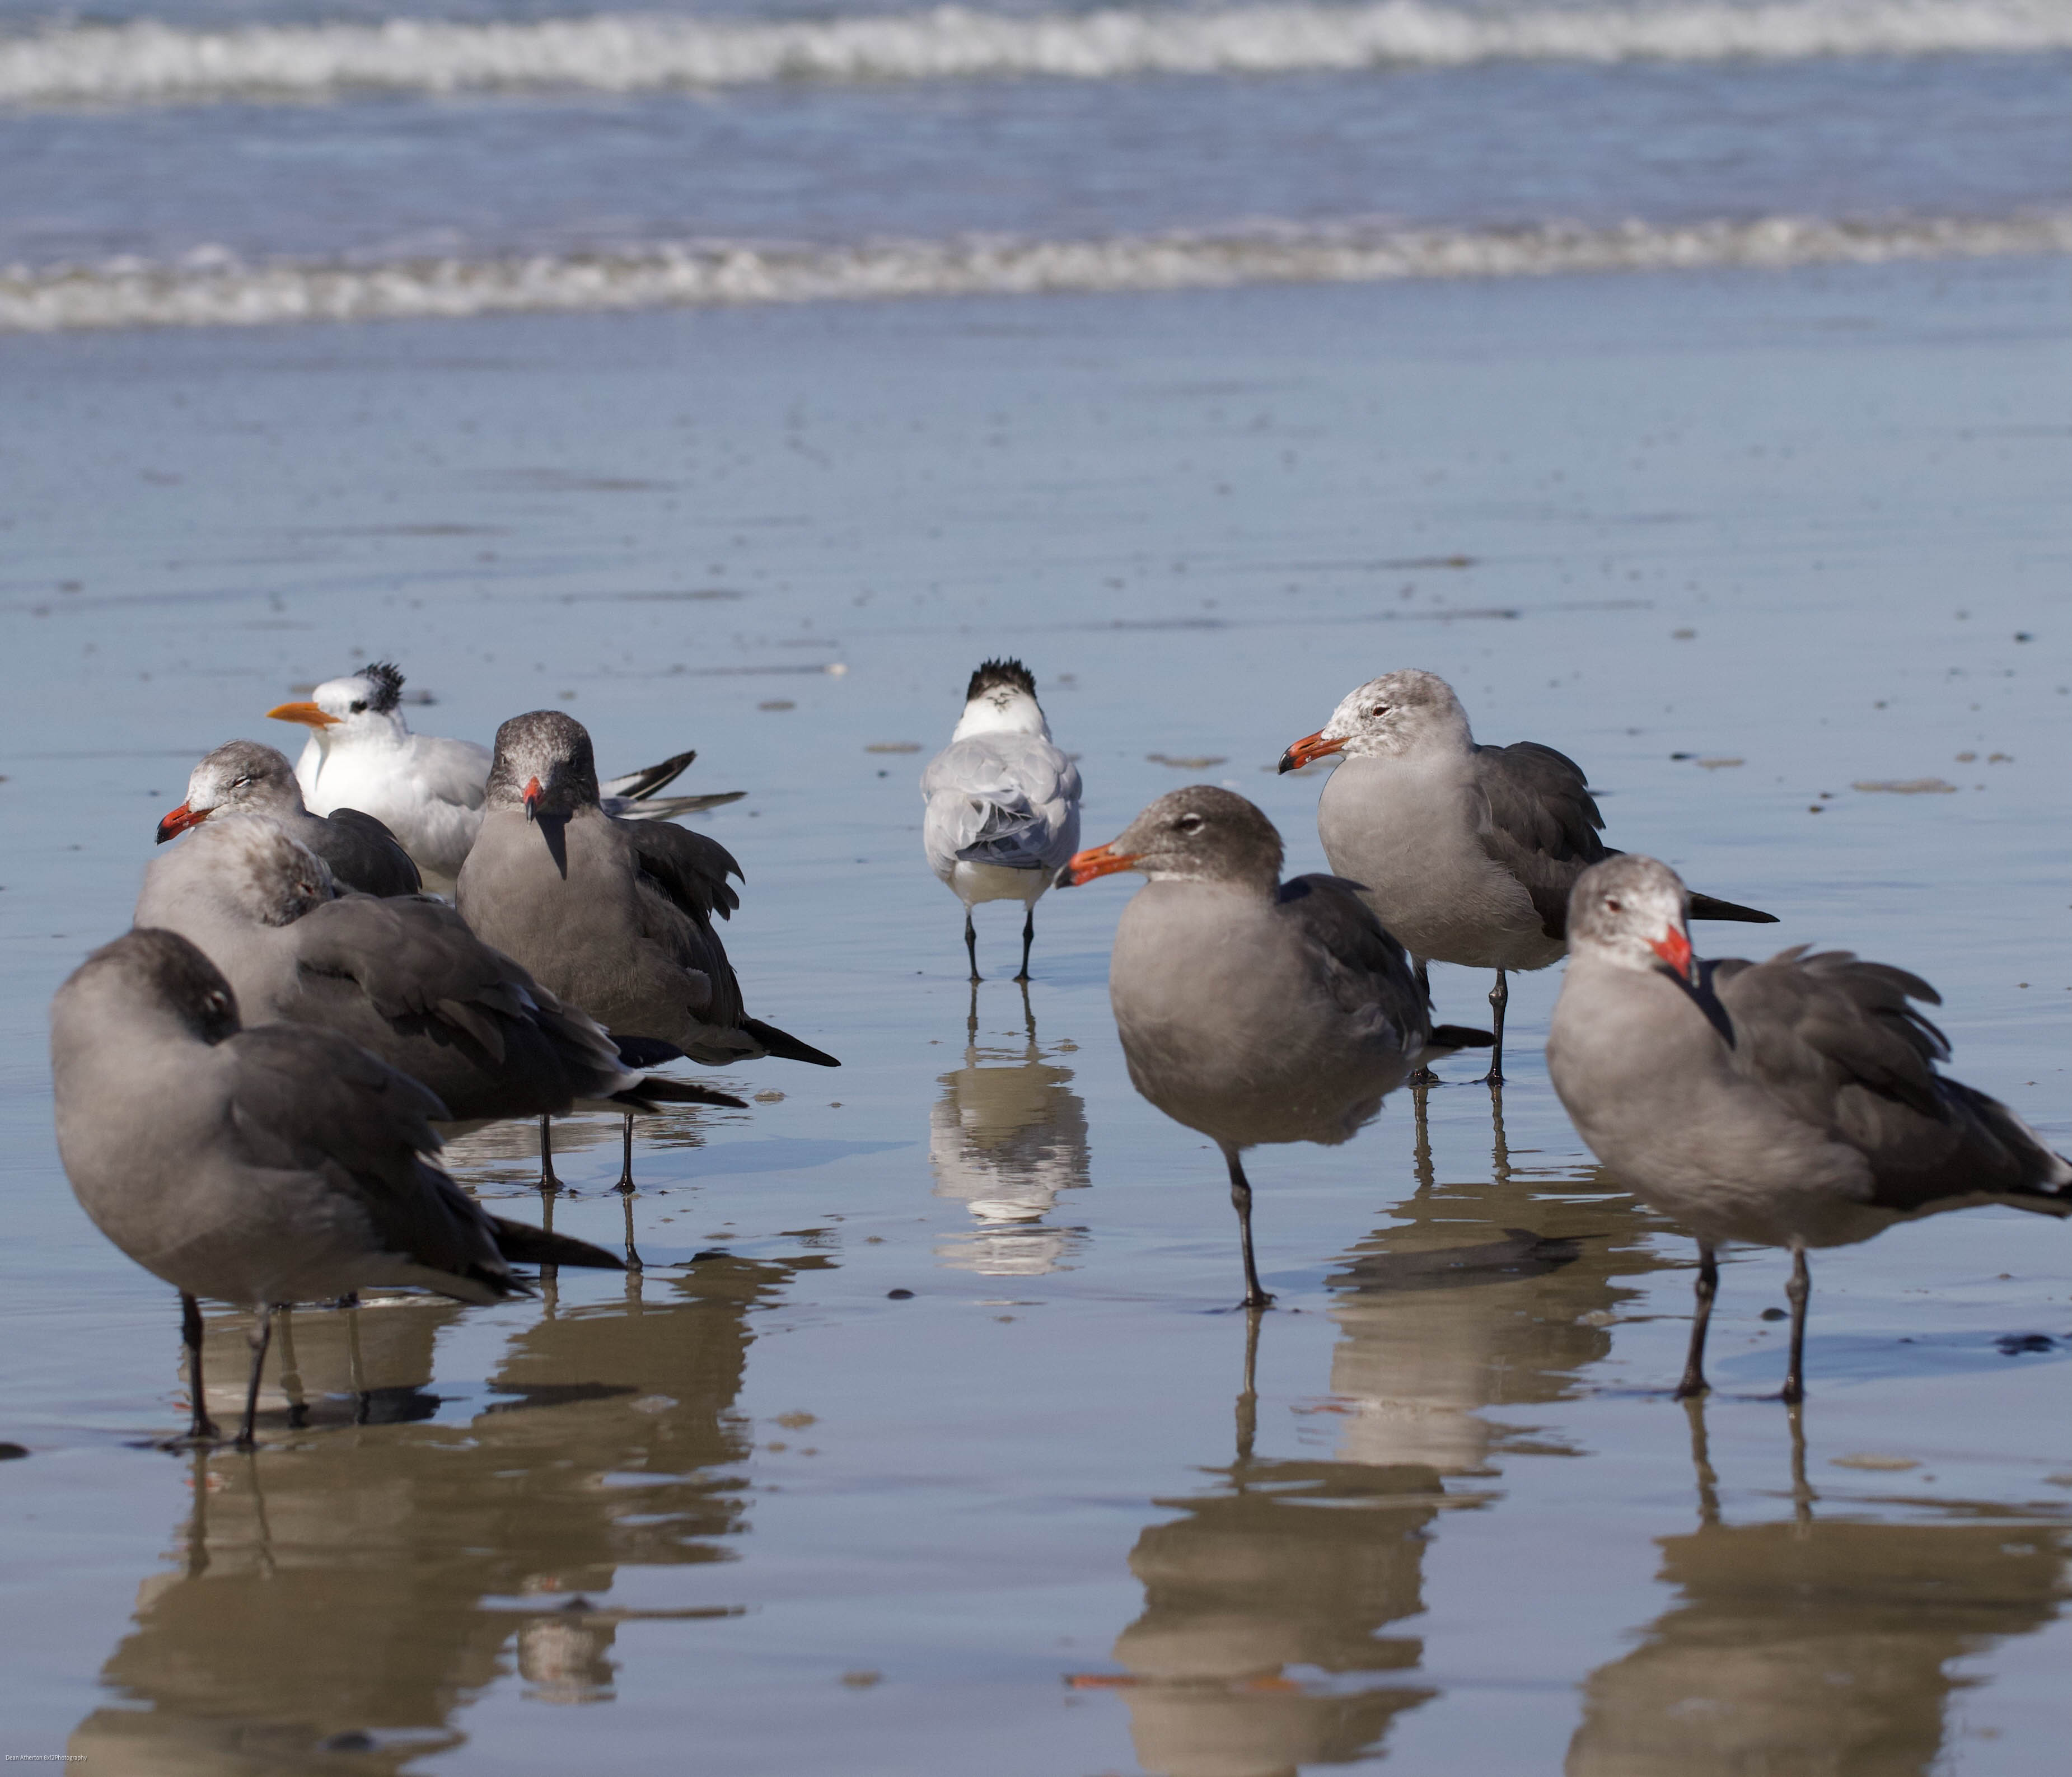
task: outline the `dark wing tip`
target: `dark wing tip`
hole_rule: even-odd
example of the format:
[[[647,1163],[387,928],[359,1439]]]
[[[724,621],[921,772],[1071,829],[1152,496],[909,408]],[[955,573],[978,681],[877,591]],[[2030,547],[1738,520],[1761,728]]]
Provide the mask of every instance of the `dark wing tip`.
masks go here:
[[[745,1017],[740,1020],[740,1028],[754,1038],[771,1056],[824,1067],[838,1067],[842,1065],[839,1059],[763,1021]]]
[[[1778,916],[1764,911],[1695,892],[1689,895],[1689,915],[1694,919],[1754,923],[1779,923]]]
[[[1493,1033],[1471,1028],[1450,1025],[1441,1025],[1432,1027],[1426,1043],[1426,1049],[1492,1048],[1495,1041]]]

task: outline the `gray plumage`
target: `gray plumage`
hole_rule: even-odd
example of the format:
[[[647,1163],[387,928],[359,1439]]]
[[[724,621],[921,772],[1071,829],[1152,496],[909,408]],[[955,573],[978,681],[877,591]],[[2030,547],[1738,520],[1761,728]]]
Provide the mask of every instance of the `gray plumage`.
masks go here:
[[[1862,1240],[1898,1221],[1992,1202],[2062,1216],[2072,1214],[2072,1168],[2005,1105],[1938,1071],[1948,1043],[1914,1002],[1938,1003],[1933,989],[1915,975],[1844,953],[1786,949],[1766,962],[1700,961],[1690,953],[1684,885],[1669,867],[1641,856],[1620,856],[1593,867],[1576,885],[1569,917],[1571,955],[1547,1050],[1552,1082],[1585,1141],[1624,1185],[1693,1231],[1701,1245],[1700,1315],[1682,1392],[1702,1388],[1702,1346],[1716,1248],[1732,1240],[1786,1247],[1794,1253],[1794,1338],[1788,1399],[1801,1390],[1806,1249]]]
[[[244,1436],[249,1442],[267,1316],[278,1304],[335,1298],[372,1286],[418,1285],[470,1302],[489,1302],[526,1289],[510,1268],[520,1253],[550,1262],[618,1268],[618,1261],[592,1247],[491,1217],[426,1158],[439,1145],[430,1123],[446,1113],[435,1096],[335,1032],[284,1024],[243,1030],[229,982],[197,948],[175,932],[138,929],[92,953],[52,1001],[51,1051],[58,1149],[80,1203],[100,1230],[133,1259],[182,1293],[196,1362],[200,1332],[195,1298],[224,1300],[261,1315]],[[199,1374],[192,1376],[195,1435],[209,1436]]]
[[[1128,868],[1150,878],[1123,911],[1111,964],[1110,995],[1133,1084],[1161,1111],[1215,1140],[1225,1155],[1244,1233],[1248,1304],[1264,1303],[1249,1251],[1249,1192],[1238,1156],[1253,1145],[1295,1141],[1343,1143],[1378,1112],[1383,1098],[1424,1059],[1488,1039],[1485,1034],[1431,1026],[1428,1002],[1401,948],[1359,899],[1355,886],[1330,875],[1307,875],[1281,883],[1281,840],[1267,817],[1243,797],[1211,786],[1193,786],[1160,797],[1110,845],[1080,854],[1060,878],[1061,884]]]
[[[1498,971],[1491,998],[1498,1037],[1490,1078],[1501,1080],[1504,973],[1544,969],[1565,954],[1568,900],[1576,880],[1593,864],[1619,854],[1601,840],[1602,817],[1580,765],[1558,751],[1530,741],[1500,747],[1475,743],[1465,712],[1450,687],[1434,673],[1405,668],[1367,682],[1345,698],[1322,730],[1291,746],[1280,763],[1284,771],[1337,752],[1344,756],[1319,796],[1318,833],[1334,870],[1361,884],[1367,903],[1421,966],[1436,961]],[[1693,917],[1774,923],[1772,915],[1700,895],[1693,899]]]
[[[336,807],[326,817],[309,812],[290,761],[278,750],[253,741],[235,740],[216,748],[200,760],[190,776],[185,801],[161,820],[156,836],[159,844],[216,816],[253,814],[272,817],[326,863],[336,881],[347,888],[381,897],[418,894],[422,886],[417,866],[388,828],[375,817],[349,807]]]
[[[739,905],[727,878],[742,874],[734,858],[713,839],[666,823],[626,824],[602,809],[590,738],[580,723],[556,710],[513,717],[500,728],[479,833],[458,879],[457,906],[477,936],[519,960],[548,989],[606,1026],[623,1049],[648,1062],[680,1054],[713,1066],[769,1055],[833,1066],[838,1063],[800,1040],[745,1014],[741,990],[713,923]]]
[[[249,817],[213,821],[182,846],[153,860],[136,908],[136,923],[176,931],[200,948],[229,977],[249,1025],[283,1021],[335,1030],[435,1092],[454,1120],[563,1114],[578,1101],[610,1099],[651,1109],[654,1096],[682,1097],[676,1083],[648,1080],[622,1063],[616,1046],[596,1022],[539,985],[521,966],[478,939],[454,909],[430,898],[338,898],[323,865],[278,822]],[[738,1100],[696,1088],[705,1100],[738,1106]]]
[[[985,661],[971,677],[964,708],[948,747],[927,765],[919,784],[924,799],[923,849],[931,870],[966,906],[965,934],[972,980],[979,979],[971,908],[985,900],[1018,900],[1026,907],[1021,980],[1027,979],[1034,905],[1078,846],[1081,781],[1076,767],[1053,742],[1029,670],[1016,660]]]

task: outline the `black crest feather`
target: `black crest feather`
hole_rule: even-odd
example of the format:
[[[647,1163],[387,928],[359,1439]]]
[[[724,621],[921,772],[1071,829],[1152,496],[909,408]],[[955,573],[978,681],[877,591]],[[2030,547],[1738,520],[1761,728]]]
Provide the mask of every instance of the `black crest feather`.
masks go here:
[[[998,685],[1007,685],[1020,690],[1034,697],[1037,693],[1034,678],[1027,668],[1017,659],[1002,658],[985,660],[972,674],[967,691],[967,701]]]
[[[383,713],[392,711],[397,706],[405,678],[400,668],[392,662],[376,661],[364,668],[359,676],[370,681],[375,689],[368,704],[372,710]]]

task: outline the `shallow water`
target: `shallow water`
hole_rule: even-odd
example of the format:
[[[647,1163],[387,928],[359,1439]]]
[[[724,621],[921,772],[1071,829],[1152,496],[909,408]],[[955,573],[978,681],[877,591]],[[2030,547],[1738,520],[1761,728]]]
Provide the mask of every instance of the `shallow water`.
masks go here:
[[[1537,1056],[1556,974],[1514,984],[1514,1082],[1395,1100],[1355,1143],[1256,1155],[1262,1270],[1281,1299],[1251,1352],[1216,1157],[1129,1091],[1104,999],[1105,953],[1125,882],[1046,899],[1027,1003],[1012,982],[1012,913],[981,914],[985,985],[967,989],[956,905],[921,865],[915,777],[981,655],[1020,652],[1086,778],[1090,844],[1165,788],[1205,775],[1258,800],[1312,869],[1315,783],[1270,767],[1360,677],[1412,663],[1446,673],[1489,740],[1538,738],[1578,755],[1605,794],[1610,836],[1783,918],[1771,940],[1854,944],[1934,980],[1961,1072],[2067,1143],[2063,265],[2060,263],[1164,297],[2,342],[6,699],[1,1091],[10,1203],[5,1486],[6,1747],[142,1771],[647,1770],[1259,1773],[1383,1759],[1408,1772],[2054,1771],[2065,1736],[2067,1258],[2062,1227],[2005,1211],[1943,1218],[1815,1259],[1808,1405],[1780,1408],[1782,1261],[1737,1257],[1715,1316],[1715,1397],[1691,1413],[1668,1401],[1688,1322],[1691,1246],[1597,1172],[1553,1102]],[[158,1453],[183,1416],[172,1300],[85,1224],[51,1152],[41,1009],[80,953],[122,928],[152,830],[195,757],[360,650],[402,661],[426,730],[483,736],[515,710],[565,700],[613,770],[696,744],[693,786],[750,792],[703,819],[749,872],[729,942],[758,1012],[844,1056],[842,1072],[735,1068],[749,1111],[672,1117],[641,1141],[638,1278],[565,1274],[542,1300],[480,1310],[412,1302],[294,1315],[255,1457]],[[556,1226],[619,1239],[615,1125],[565,1126]],[[526,1130],[457,1141],[457,1172],[511,1214],[536,1215]],[[1486,981],[1438,969],[1441,1015],[1476,1018]],[[211,1317],[212,1387],[237,1376],[241,1322]],[[1852,788],[1935,777],[1948,793]]]

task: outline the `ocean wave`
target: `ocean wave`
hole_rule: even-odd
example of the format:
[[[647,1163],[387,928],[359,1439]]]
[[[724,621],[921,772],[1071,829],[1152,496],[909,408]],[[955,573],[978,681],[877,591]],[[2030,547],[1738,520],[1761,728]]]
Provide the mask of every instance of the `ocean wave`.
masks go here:
[[[1416,0],[1351,6],[1263,5],[1215,10],[1117,9],[1017,18],[950,6],[910,14],[772,23],[722,22],[652,14],[608,14],[506,24],[417,20],[193,30],[153,22],[58,27],[0,40],[0,105],[168,104],[239,97],[314,98],[354,89],[424,93],[553,87],[621,92],[800,80],[841,82],[1045,76],[1088,80],[1147,74],[1248,74],[1461,64],[1502,59],[1612,63],[2049,51],[2072,47],[2072,7],[2062,0],[1786,0],[1469,11]]]
[[[175,264],[120,261],[95,266],[0,269],[0,332],[180,326],[236,326],[916,298],[1174,290],[1268,283],[1358,282],[1882,262],[1903,260],[2072,253],[2072,212],[2019,217],[1852,221],[1786,216],[1666,226],[1548,224],[1502,230],[1414,229],[1359,224],[1062,241],[972,237],[820,247],[686,241],[610,254],[414,259],[376,264],[296,261],[253,264],[208,249]]]

